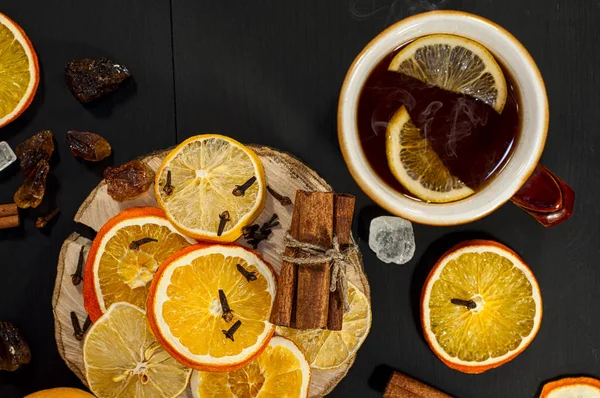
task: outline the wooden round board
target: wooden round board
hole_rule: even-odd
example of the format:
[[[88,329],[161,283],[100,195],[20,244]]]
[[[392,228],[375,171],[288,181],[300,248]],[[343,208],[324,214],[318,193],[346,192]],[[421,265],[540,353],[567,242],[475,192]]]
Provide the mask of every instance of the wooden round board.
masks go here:
[[[53,299],[53,310],[55,321],[55,336],[59,352],[69,368],[86,384],[82,353],[82,341],[75,340],[70,314],[74,310],[82,325],[87,316],[83,305],[82,284],[73,285],[71,278],[77,267],[80,252],[82,247],[86,256],[92,241],[73,232],[64,242],[59,257]],[[297,190],[316,191],[332,191],[331,187],[311,169],[293,156],[268,147],[258,146],[250,146],[261,158],[264,165],[267,182],[274,190],[293,199]],[[80,207],[74,220],[97,231],[111,218],[124,209],[139,206],[156,206],[153,186],[144,194],[134,200],[121,203],[114,201],[107,193],[106,185],[103,180],[91,193]],[[284,250],[283,243],[284,232],[290,227],[293,206],[283,206],[268,194],[265,209],[256,222],[261,223],[267,221],[274,212],[278,214],[281,226],[273,230],[273,236],[259,245],[258,252],[279,272],[281,265],[281,254]],[[337,369],[327,370],[313,370],[309,393],[309,397],[320,397],[329,393],[346,374],[354,362],[354,358]],[[370,291],[367,279],[363,270],[360,252],[352,256],[351,266],[347,271],[348,279],[362,290],[370,300]],[[168,151],[162,151],[142,158],[152,169],[157,170]],[[193,397],[189,387],[180,397]],[[237,243],[248,246],[242,237]]]

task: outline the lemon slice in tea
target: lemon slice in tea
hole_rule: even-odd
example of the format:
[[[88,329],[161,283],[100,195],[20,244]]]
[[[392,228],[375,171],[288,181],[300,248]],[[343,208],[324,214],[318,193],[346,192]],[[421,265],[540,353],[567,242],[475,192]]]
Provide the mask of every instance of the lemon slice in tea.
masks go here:
[[[540,327],[542,316],[542,301],[539,287],[533,273],[518,255],[505,246],[495,242],[478,240],[462,243],[443,256],[429,274],[423,289],[421,299],[421,321],[426,340],[436,355],[449,367],[467,373],[480,373],[499,366],[515,358],[530,344]]]
[[[402,106],[392,117],[388,125],[386,136],[386,152],[389,166],[392,173],[399,182],[412,194],[425,201],[439,203],[455,201],[471,195],[475,192],[457,178],[451,175],[448,169],[426,139],[421,134],[419,129],[414,125],[406,108]]]
[[[480,44],[464,37],[445,34],[436,34],[419,38],[402,49],[394,58],[388,67],[390,71],[400,72],[427,83],[446,90],[471,96],[493,107],[498,113],[502,113],[507,97],[507,84],[502,70],[490,52]]]

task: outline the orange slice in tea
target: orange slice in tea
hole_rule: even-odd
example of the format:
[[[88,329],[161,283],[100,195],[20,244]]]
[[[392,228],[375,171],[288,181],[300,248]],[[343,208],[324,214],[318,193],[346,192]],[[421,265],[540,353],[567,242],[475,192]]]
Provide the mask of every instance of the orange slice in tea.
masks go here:
[[[574,378],[565,378],[550,382],[544,385],[541,393],[540,398],[600,398],[600,380],[587,377],[576,377]]]
[[[507,84],[502,70],[493,56],[485,47],[475,41],[459,36],[444,34],[436,34],[419,38],[402,49],[394,58],[388,67],[390,71],[400,72],[427,83],[446,90],[471,96],[493,107],[498,113],[502,113],[507,97]]]
[[[115,302],[128,302],[140,308],[145,309],[148,290],[154,274],[163,261],[176,251],[196,242],[180,234],[169,221],[162,210],[152,207],[128,208],[111,219],[101,228],[93,242],[86,262],[83,291],[85,308],[94,322]]]
[[[538,332],[542,317],[542,302],[539,286],[532,272],[519,256],[504,245],[491,241],[476,240],[462,243],[445,254],[432,269],[424,285],[421,297],[421,320],[425,338],[434,352],[447,366],[465,373],[480,373],[499,366],[515,358],[529,345]]]
[[[0,12],[0,128],[6,125],[21,115],[30,105],[38,88],[39,80],[39,70],[38,59],[32,44],[21,27],[5,15]]]
[[[170,354],[186,366],[205,371],[232,371],[245,365],[262,352],[273,335],[275,327],[269,321],[276,288],[275,275],[270,266],[256,253],[240,246],[212,245],[200,244],[178,251],[162,265],[152,282],[147,303],[149,323],[156,337]],[[246,272],[253,273],[253,278],[244,276]]]
[[[296,398],[302,398],[307,397],[310,383],[311,370],[307,361],[302,353],[293,342],[282,337],[273,337],[262,353],[252,361],[240,369],[229,372],[209,372],[193,371],[191,379],[191,389],[194,398],[222,397],[227,398],[277,397]]]
[[[424,201],[439,203],[455,201],[471,195],[475,192],[457,178],[451,175],[448,169],[426,139],[421,134],[419,129],[414,125],[406,108],[402,106],[392,117],[388,125],[386,136],[386,152],[389,166],[392,173],[399,182],[411,193]]]

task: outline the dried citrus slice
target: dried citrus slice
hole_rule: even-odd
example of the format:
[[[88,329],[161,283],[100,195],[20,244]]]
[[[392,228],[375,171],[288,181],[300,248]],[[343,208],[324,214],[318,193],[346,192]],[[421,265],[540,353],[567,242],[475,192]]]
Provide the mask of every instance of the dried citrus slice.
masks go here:
[[[111,219],[101,228],[93,242],[86,262],[83,291],[85,308],[93,321],[97,320],[114,302],[128,302],[144,309],[151,280],[161,263],[178,250],[196,242],[180,234],[171,224],[162,210],[152,207],[128,208]]]
[[[23,398],[93,398],[95,397],[86,391],[74,388],[60,387],[58,388],[54,388],[38,391],[34,393],[28,395]]]
[[[530,344],[540,327],[542,315],[542,302],[539,287],[533,273],[518,255],[505,246],[491,241],[475,240],[462,243],[445,254],[437,263],[430,273],[423,288],[421,299],[421,321],[426,340],[436,355],[448,366],[466,373],[480,373],[499,366],[515,358]]]
[[[600,380],[587,377],[578,377],[574,378],[564,378],[545,384],[541,393],[540,398],[600,398]]]
[[[465,94],[480,100],[491,106],[500,114],[503,110],[507,97],[507,85],[502,70],[493,56],[487,49],[480,44],[464,37],[445,34],[436,34],[419,38],[402,49],[394,58],[387,69],[391,71],[401,72],[421,81],[452,92]]]
[[[243,227],[250,224],[264,209],[266,198],[266,187],[264,171],[261,161],[253,151],[231,138],[213,134],[190,137],[167,155],[156,175],[155,191],[158,203],[165,211],[167,216],[182,233],[200,240],[216,242],[233,242],[241,236]],[[242,186],[245,188],[234,194],[235,189]],[[222,230],[218,231],[223,221]],[[247,189],[245,183],[251,184]]]
[[[39,70],[38,59],[32,44],[21,27],[5,15],[0,12],[0,128],[13,121],[27,109],[33,100],[39,84]]]
[[[348,312],[344,314],[342,330],[338,331],[324,330],[302,330],[283,327],[277,327],[276,333],[289,339],[296,343],[300,349],[306,356],[312,368],[317,369],[333,369],[346,363],[354,356],[368,335],[371,325],[372,316],[369,301],[365,295],[349,281],[348,286],[348,299],[350,307]]]
[[[311,373],[309,365],[303,354],[293,342],[282,337],[273,337],[262,353],[242,368],[229,372],[211,372],[193,371],[191,378],[191,387],[194,398],[218,397],[223,398],[266,398],[277,397],[294,398],[307,397]]]
[[[397,112],[393,115],[387,127],[386,140],[386,151],[389,167],[395,177],[408,191],[424,201],[439,203],[454,201],[472,195],[474,191],[457,178],[453,176],[426,139],[421,135],[420,131],[411,120],[408,111],[402,105]]]
[[[260,353],[268,343],[274,331],[274,326],[268,322],[275,294],[276,282],[272,268],[256,253],[240,246],[210,245],[199,244],[184,249],[174,254],[161,266],[152,283],[148,298],[148,318],[153,331],[167,351],[185,365],[199,370],[214,371],[229,371],[242,367]],[[256,280],[246,279],[240,271],[240,267],[255,274]]]
[[[168,354],[155,339],[148,327],[144,311],[128,303],[115,303],[87,332],[83,348],[83,360],[85,367],[85,373],[89,388],[98,398],[130,397],[142,398],[146,397],[159,398],[175,397],[182,393],[187,386],[191,370],[186,368]]]

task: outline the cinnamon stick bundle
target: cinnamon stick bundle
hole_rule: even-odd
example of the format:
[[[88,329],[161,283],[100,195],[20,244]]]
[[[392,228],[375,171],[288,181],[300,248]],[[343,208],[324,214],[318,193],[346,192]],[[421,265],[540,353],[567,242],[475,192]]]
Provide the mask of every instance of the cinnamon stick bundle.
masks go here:
[[[452,398],[452,397],[430,386],[398,372],[394,371],[388,383],[383,396],[385,398]]]
[[[19,226],[20,220],[17,205],[13,203],[14,204],[8,204],[0,205],[0,229],[10,228]]]
[[[343,319],[343,305],[341,297],[341,286],[334,292],[330,292],[331,266],[330,262],[305,265],[298,265],[292,262],[284,261],[280,272],[278,286],[270,321],[277,325],[302,329],[324,329],[341,330]],[[335,235],[343,249],[351,243],[351,228],[354,209],[354,197],[347,195],[337,195],[327,192],[313,192],[297,191],[290,231],[290,235],[299,242],[311,244],[328,249],[332,248]],[[284,256],[301,259],[309,256],[298,249],[287,247]]]

